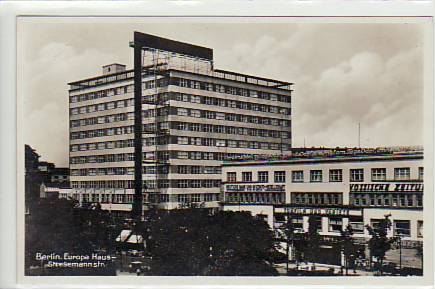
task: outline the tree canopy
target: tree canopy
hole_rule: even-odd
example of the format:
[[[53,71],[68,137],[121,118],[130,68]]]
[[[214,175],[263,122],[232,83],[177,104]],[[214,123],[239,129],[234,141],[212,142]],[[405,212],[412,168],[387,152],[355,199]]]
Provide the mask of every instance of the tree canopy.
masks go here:
[[[271,254],[275,249],[273,233],[264,221],[254,217],[249,212],[239,212],[221,211],[212,215],[208,214],[206,210],[196,208],[157,212],[148,221],[149,248],[152,259],[152,274],[159,275],[188,275],[247,276],[278,275],[270,259]]]

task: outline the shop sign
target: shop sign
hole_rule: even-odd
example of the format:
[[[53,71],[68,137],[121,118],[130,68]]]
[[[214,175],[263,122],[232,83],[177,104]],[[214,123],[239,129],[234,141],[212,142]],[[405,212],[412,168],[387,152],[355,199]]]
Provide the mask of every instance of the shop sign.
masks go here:
[[[350,191],[353,192],[423,192],[423,184],[421,183],[399,183],[377,184],[371,183],[369,184],[350,184]]]
[[[236,185],[232,184],[230,185],[226,185],[226,191],[229,192],[284,192],[285,190],[285,185],[244,185],[246,184],[240,185]]]
[[[362,215],[362,214],[361,210],[351,210],[347,208],[323,208],[301,207],[285,207],[285,212],[289,214],[302,215],[313,215],[334,216],[358,216]]]

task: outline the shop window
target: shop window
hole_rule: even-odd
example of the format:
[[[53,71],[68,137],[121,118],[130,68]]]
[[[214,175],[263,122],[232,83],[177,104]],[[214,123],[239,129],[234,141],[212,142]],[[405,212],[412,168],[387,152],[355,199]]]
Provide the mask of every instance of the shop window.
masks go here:
[[[364,225],[363,218],[361,217],[353,217],[349,218],[349,224],[352,228],[354,232],[355,233],[359,234],[363,234],[364,232]]]
[[[395,220],[394,223],[394,235],[398,235],[404,237],[409,237],[410,235],[410,221],[408,220]]]
[[[342,218],[329,217],[329,224],[328,228],[329,232],[340,232],[342,229]]]

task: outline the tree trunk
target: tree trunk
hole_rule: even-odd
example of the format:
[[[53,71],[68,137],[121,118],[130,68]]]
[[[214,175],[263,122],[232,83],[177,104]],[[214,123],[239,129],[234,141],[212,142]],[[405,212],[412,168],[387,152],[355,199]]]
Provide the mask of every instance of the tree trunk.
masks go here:
[[[286,257],[287,255],[286,262],[286,273],[288,276],[289,268],[289,243],[287,240],[286,249]]]

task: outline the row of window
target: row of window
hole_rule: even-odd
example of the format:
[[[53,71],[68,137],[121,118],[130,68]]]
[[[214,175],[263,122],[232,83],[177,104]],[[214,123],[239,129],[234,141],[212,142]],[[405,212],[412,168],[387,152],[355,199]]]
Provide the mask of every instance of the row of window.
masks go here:
[[[71,176],[85,176],[108,175],[134,175],[134,167],[111,167],[109,168],[91,168],[75,169],[71,169]],[[190,166],[183,165],[171,167],[171,171],[174,173],[183,174],[221,174],[221,167],[217,166]],[[143,174],[156,174],[156,166],[145,166],[141,168]],[[160,174],[169,174],[169,166],[161,166],[157,168]]]
[[[261,129],[241,127],[237,127],[220,125],[206,124],[192,123],[180,122],[176,122],[169,126],[172,128],[185,131],[191,131],[204,132],[229,134],[244,135],[277,138],[291,138],[291,133],[286,131],[280,131],[267,129]],[[173,125],[177,125],[174,128]]]
[[[225,203],[243,203],[254,204],[252,203],[259,204],[281,204],[285,203],[285,193],[225,193]]]
[[[144,180],[144,186],[145,190],[159,189],[164,188],[219,188],[221,185],[221,181],[216,179],[194,180],[178,179],[180,180],[168,180],[162,179],[164,180]]]
[[[95,163],[115,162],[134,161],[134,154],[132,153],[123,153],[119,154],[96,155],[87,156],[73,157],[70,158],[70,163],[73,164]]]
[[[294,193],[292,191],[291,196],[291,202],[295,204],[308,205],[339,205],[343,204],[342,193]]]
[[[143,187],[144,191],[155,189],[166,188],[217,188],[221,186],[221,181],[219,180],[208,179],[204,180],[180,180],[155,179],[151,180],[143,180]],[[134,180],[108,180],[106,181],[71,181],[71,188],[80,188],[103,189],[111,188],[120,189],[134,189]]]
[[[70,135],[70,140],[81,139],[109,136],[117,135],[130,134],[134,133],[134,126],[121,126],[123,127],[118,127],[101,129],[91,130],[76,132],[71,132]]]
[[[117,87],[101,90],[89,92],[81,94],[70,95],[70,103],[75,103],[102,98],[125,94],[134,92],[134,84],[127,85]],[[142,82],[142,88],[143,90],[155,88],[155,80],[149,80]],[[167,80],[159,79],[158,83],[159,88],[168,84]],[[119,77],[120,75],[116,76]]]
[[[211,202],[219,200],[219,194],[207,193],[200,194],[173,194],[175,195],[161,194],[151,195],[145,194],[143,197],[144,201],[157,202],[161,203],[163,202],[176,201],[181,203],[192,202]],[[86,193],[81,195],[82,197],[82,202],[115,203],[133,204],[134,199],[134,194],[90,194]],[[73,194],[73,199],[79,200],[80,196],[79,194]]]
[[[359,194],[355,193],[350,193],[350,203],[356,206],[367,206],[398,207],[423,207],[423,194],[413,194],[409,193],[405,194],[391,193],[372,193],[368,194],[363,193]]]
[[[394,168],[394,180],[411,180],[411,169],[408,167],[402,167],[400,168]],[[387,168],[371,168],[371,181],[383,181],[387,180]],[[350,177],[350,182],[364,182],[364,169],[349,169]],[[329,182],[343,182],[343,169],[329,169]],[[309,182],[323,182],[323,170],[309,170]],[[304,171],[301,170],[291,171],[291,181],[295,183],[304,182]],[[286,171],[274,171],[274,182],[279,183],[285,182],[286,178]],[[259,171],[257,174],[257,182],[269,182],[269,171]],[[242,172],[242,182],[253,182],[253,172]],[[227,172],[227,182],[237,182],[237,176],[236,172]],[[418,173],[418,179],[423,180],[424,168],[419,166]]]
[[[216,84],[180,78],[170,78],[170,84],[188,88],[204,90],[211,91],[233,95],[237,95],[241,96],[277,101],[288,103],[291,101],[291,97],[286,95],[281,95],[262,91],[243,89],[245,88],[234,87],[226,85]]]
[[[177,78],[170,78],[168,82],[167,78],[158,80],[157,86],[162,87],[168,85],[168,84],[191,88],[217,92],[254,98],[290,103],[291,99],[290,96],[271,93],[255,90],[249,90],[241,88],[224,85],[196,81],[187,79]],[[73,103],[96,99],[105,97],[109,97],[122,94],[129,93],[134,91],[134,84],[96,91],[80,94],[70,96],[70,102]],[[150,80],[142,82],[142,88],[143,90],[156,88],[154,80]],[[122,77],[119,75],[115,77]]]
[[[127,113],[121,113],[103,116],[98,117],[94,117],[76,120],[71,120],[70,123],[70,127],[78,127],[92,125],[103,124],[108,123],[119,122],[129,120],[134,120],[134,112],[129,112]]]
[[[399,235],[403,237],[411,237],[411,222],[408,220],[393,220],[393,235],[397,236]],[[339,232],[343,230],[343,218],[339,217],[328,217],[326,219],[328,223],[328,232]],[[365,227],[362,217],[349,217],[349,223],[352,227],[354,233],[360,234],[364,234]],[[296,231],[302,232],[304,231],[303,224],[303,216],[291,216],[291,221]],[[320,216],[310,216],[314,219],[313,223],[316,228],[318,232],[322,232],[322,224],[324,219]],[[423,221],[419,220],[417,223],[417,237],[423,237]],[[275,222],[285,223],[286,218],[287,216],[281,214],[275,214]],[[370,219],[370,226],[375,227],[379,226],[380,219]]]
[[[220,120],[231,121],[236,122],[249,123],[269,125],[278,126],[289,126],[290,122],[286,120],[276,118],[262,117],[255,116],[243,114],[229,113],[201,110],[197,109],[181,108],[176,108],[175,114],[179,116],[184,116],[196,118],[200,118]],[[172,115],[172,109],[170,113]]]
[[[182,93],[175,93],[174,97],[169,98],[179,101],[208,105],[238,109],[247,110],[257,111],[271,113],[279,113],[285,115],[290,115],[290,109],[282,107],[267,105],[259,104],[248,102],[238,101],[212,97],[203,96],[186,94]]]
[[[103,111],[132,106],[134,105],[134,99],[124,99],[126,100],[121,100],[108,102],[97,104],[89,105],[73,108],[70,109],[70,115],[75,115],[89,113],[93,113],[99,111]]]
[[[193,137],[183,137],[179,136],[177,139],[177,144],[184,145],[208,146],[223,147],[239,148],[262,149],[269,150],[267,149],[276,150],[280,150],[280,143],[271,143],[251,141],[237,140],[230,140],[209,138]]]
[[[123,80],[132,79],[134,76],[134,71],[128,71],[128,72],[116,74],[117,75],[109,75],[85,81],[81,81],[71,85],[70,89],[73,90],[81,89],[98,85],[101,85]]]

